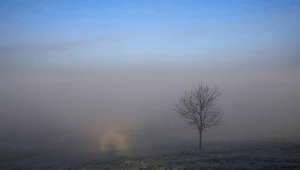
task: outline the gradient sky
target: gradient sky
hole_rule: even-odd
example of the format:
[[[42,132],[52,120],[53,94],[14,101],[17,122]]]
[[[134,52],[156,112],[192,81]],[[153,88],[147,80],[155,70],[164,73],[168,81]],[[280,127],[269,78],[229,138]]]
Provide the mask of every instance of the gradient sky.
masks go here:
[[[203,1],[182,0],[172,1],[167,0],[137,1],[132,0],[128,1],[117,0],[103,1],[45,0],[41,1],[35,0],[0,0],[0,15],[1,23],[0,30],[0,51],[2,66],[19,65],[58,65],[99,64],[103,65],[118,64],[140,65],[145,63],[166,64],[199,63],[209,64],[250,62],[273,61],[286,61],[290,62],[299,61],[295,55],[298,54],[299,36],[300,24],[298,19],[299,15],[300,3],[296,0],[252,0],[236,1],[232,0],[226,1],[221,0]]]

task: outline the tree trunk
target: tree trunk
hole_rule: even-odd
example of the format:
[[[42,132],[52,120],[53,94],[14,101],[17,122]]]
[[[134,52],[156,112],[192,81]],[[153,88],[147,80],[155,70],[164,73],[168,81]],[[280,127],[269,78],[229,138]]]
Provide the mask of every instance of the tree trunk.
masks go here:
[[[201,151],[202,147],[202,132],[203,131],[199,130],[199,151]]]

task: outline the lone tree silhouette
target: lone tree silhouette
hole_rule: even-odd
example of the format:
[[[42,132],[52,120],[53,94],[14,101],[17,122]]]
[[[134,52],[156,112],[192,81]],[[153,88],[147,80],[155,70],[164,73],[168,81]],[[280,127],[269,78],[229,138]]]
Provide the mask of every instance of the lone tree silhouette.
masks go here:
[[[216,86],[212,88],[207,85],[205,85],[201,82],[195,86],[191,91],[187,93],[181,98],[179,103],[174,110],[179,114],[179,117],[183,119],[190,127],[194,127],[198,129],[199,133],[199,151],[201,151],[202,139],[202,132],[206,132],[209,128],[220,125],[222,119],[224,114],[222,108],[218,106],[216,102],[219,98],[221,96],[221,92],[219,90]]]

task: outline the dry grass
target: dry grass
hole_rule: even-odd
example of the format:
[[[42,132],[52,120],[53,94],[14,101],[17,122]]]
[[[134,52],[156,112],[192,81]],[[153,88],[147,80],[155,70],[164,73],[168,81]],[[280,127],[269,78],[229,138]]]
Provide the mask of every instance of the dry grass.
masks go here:
[[[121,157],[113,164],[107,164],[105,163],[82,167],[78,170],[96,170],[100,169],[137,170],[186,170],[190,169],[209,170],[235,170],[263,170],[267,169],[282,170],[296,170],[300,169],[300,145],[294,144],[285,144],[283,145],[261,145],[258,147],[242,148],[226,149],[228,150],[197,153],[199,152],[186,152],[177,154],[136,157]]]
[[[81,165],[76,165],[76,161],[71,162],[72,167],[69,166],[65,167],[61,166],[56,162],[50,166],[44,162],[35,162],[32,166],[28,164],[8,164],[10,166],[0,165],[0,169],[7,170],[35,170],[39,169],[58,170],[187,170],[191,169],[204,170],[263,170],[267,169],[278,170],[296,170],[300,169],[300,144],[284,143],[286,144],[278,143],[265,143],[247,144],[243,143],[240,145],[226,145],[226,147],[220,146],[216,146],[216,148],[199,153],[200,152],[184,152],[173,154],[141,156],[120,156],[116,158],[104,160],[97,156],[95,161],[89,161]],[[68,160],[60,160],[65,162]]]

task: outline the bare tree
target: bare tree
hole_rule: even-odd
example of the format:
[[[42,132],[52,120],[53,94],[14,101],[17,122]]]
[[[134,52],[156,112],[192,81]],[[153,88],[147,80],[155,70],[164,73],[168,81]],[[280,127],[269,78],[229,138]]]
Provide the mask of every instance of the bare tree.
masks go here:
[[[223,110],[218,106],[216,102],[222,94],[217,87],[210,88],[208,85],[205,85],[201,82],[195,86],[191,91],[187,93],[181,98],[179,103],[174,110],[179,114],[180,118],[182,118],[189,126],[197,128],[199,132],[199,151],[201,151],[202,139],[202,132],[206,132],[209,128],[220,125],[221,121],[223,117]]]

